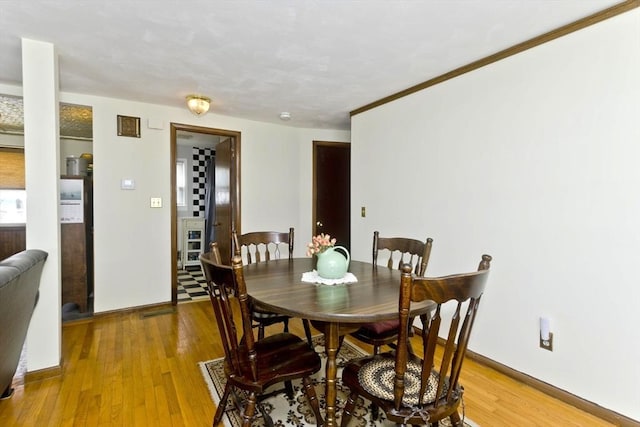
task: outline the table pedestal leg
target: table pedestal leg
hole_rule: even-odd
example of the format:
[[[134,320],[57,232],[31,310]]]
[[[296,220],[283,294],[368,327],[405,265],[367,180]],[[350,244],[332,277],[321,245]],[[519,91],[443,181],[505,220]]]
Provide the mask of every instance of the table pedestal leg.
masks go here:
[[[325,348],[327,357],[326,366],[326,407],[325,426],[332,427],[337,426],[336,421],[337,380],[337,365],[336,360],[339,344],[339,328],[337,323],[327,323],[325,329]]]

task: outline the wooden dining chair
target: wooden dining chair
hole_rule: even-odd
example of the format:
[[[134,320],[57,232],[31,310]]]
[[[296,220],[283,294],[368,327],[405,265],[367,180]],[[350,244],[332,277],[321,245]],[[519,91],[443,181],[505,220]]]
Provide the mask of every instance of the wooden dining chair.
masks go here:
[[[417,277],[412,274],[412,266],[408,264],[403,265],[400,286],[399,312],[400,332],[395,351],[366,357],[351,361],[343,368],[342,381],[351,391],[343,412],[341,426],[346,426],[353,414],[355,404],[359,396],[369,399],[375,406],[383,410],[389,420],[401,425],[426,425],[437,426],[440,420],[449,418],[453,426],[463,426],[458,410],[464,392],[459,380],[468,343],[486,283],[491,259],[490,255],[483,255],[477,272],[434,278]],[[406,343],[408,339],[409,314],[412,303],[431,299],[436,305],[435,313],[422,330],[423,358],[409,352]],[[435,353],[440,335],[446,339],[441,348],[441,360],[437,367]],[[443,305],[449,302],[453,303],[443,310]]]
[[[386,267],[399,269],[406,263],[412,266],[412,271],[419,276],[424,276],[426,271],[432,247],[433,239],[427,238],[424,242],[416,239],[396,237],[384,238],[379,236],[379,232],[375,230],[373,238],[373,250],[372,255],[374,268],[377,268],[379,252],[385,249],[389,254],[386,263]],[[397,340],[399,323],[398,319],[366,324],[349,335],[372,346],[374,354],[378,354],[382,345],[393,345]],[[413,317],[409,325],[411,335],[412,331]]]
[[[233,392],[241,413],[243,427],[249,427],[260,413],[265,419],[266,425],[273,425],[273,421],[261,405],[261,401],[279,391],[266,391],[269,387],[283,382],[288,395],[292,398],[293,392],[291,380],[302,379],[302,387],[319,425],[323,422],[319,407],[319,403],[310,376],[319,371],[321,367],[321,360],[317,353],[296,335],[286,332],[271,335],[263,339],[254,340],[249,300],[243,274],[242,258],[235,254],[231,266],[222,264],[215,242],[210,252],[201,255],[200,259],[207,282],[220,336],[225,353],[223,365],[226,379],[224,390],[213,419],[213,427],[220,422],[227,406],[227,401]],[[235,319],[241,318],[241,325],[236,325]]]
[[[241,256],[245,265],[257,262],[267,262],[273,259],[280,259],[283,252],[286,253],[289,259],[293,259],[294,243],[294,229],[292,226],[288,232],[264,231],[252,232],[239,235],[233,230],[232,235],[235,251],[235,253]],[[253,305],[251,315],[254,326],[258,328],[258,338],[261,339],[265,337],[265,327],[282,322],[284,326],[284,332],[289,332],[288,325],[290,316],[273,313]],[[308,320],[302,319],[306,337],[309,345],[313,347],[311,332]]]
[[[380,237],[378,231],[374,231],[372,250],[373,265],[378,265],[379,252],[382,250],[387,250],[389,254],[385,265],[389,268],[401,269],[405,263],[410,264],[415,274],[419,276],[424,276],[428,265],[433,239],[427,238],[425,242],[416,239],[397,237]]]

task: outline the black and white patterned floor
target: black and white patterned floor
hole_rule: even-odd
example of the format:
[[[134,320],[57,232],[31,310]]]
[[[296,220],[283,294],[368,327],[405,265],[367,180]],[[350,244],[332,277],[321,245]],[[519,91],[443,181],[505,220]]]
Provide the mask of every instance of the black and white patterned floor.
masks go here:
[[[206,281],[200,266],[191,266],[184,269],[178,269],[178,278],[177,297],[178,303],[191,301],[208,298],[208,294]]]

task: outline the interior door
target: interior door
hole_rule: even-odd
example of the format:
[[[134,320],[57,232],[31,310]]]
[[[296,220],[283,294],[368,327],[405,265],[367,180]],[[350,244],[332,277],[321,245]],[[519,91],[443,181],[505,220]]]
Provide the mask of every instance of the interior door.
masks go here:
[[[171,194],[171,296],[172,304],[177,304],[177,289],[178,285],[177,272],[177,256],[178,246],[177,238],[178,218],[176,196],[176,158],[177,136],[178,131],[219,136],[222,142],[216,145],[216,169],[219,169],[216,178],[219,185],[216,191],[216,211],[217,219],[214,224],[215,229],[214,233],[220,240],[219,244],[222,253],[226,254],[224,259],[230,260],[231,254],[231,245],[230,238],[231,230],[236,229],[240,234],[240,173],[241,133],[237,131],[202,127],[175,123],[171,123],[171,152],[170,156],[172,189]]]
[[[231,262],[231,232],[233,224],[231,212],[231,166],[233,153],[232,148],[232,138],[227,138],[219,142],[215,147],[216,156],[215,159],[215,212],[214,235],[219,248],[222,259]]]
[[[350,143],[313,141],[313,225],[314,235],[322,233],[329,234],[337,239],[337,244],[345,247],[350,250]]]

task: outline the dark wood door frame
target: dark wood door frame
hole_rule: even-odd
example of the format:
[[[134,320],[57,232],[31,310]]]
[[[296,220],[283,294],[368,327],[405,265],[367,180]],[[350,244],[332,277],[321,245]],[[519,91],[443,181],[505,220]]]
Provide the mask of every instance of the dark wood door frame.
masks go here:
[[[171,210],[171,299],[172,305],[177,304],[177,239],[177,210],[176,187],[176,171],[177,131],[184,131],[232,138],[232,149],[234,153],[230,167],[231,218],[232,222],[231,229],[241,233],[241,227],[240,220],[241,216],[240,203],[240,161],[241,133],[237,131],[203,127],[176,123],[170,123],[170,168],[171,190],[170,202]]]

